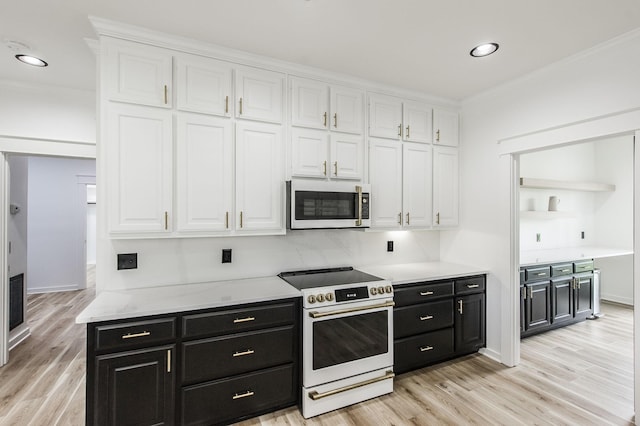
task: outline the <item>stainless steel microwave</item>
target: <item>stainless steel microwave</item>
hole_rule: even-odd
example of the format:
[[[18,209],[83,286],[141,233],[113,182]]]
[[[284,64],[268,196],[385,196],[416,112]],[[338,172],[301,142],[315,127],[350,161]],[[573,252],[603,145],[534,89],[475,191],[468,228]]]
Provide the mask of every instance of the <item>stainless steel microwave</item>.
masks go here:
[[[297,181],[287,181],[287,229],[320,229],[343,228],[370,228],[370,192],[370,185],[350,182],[329,182]]]

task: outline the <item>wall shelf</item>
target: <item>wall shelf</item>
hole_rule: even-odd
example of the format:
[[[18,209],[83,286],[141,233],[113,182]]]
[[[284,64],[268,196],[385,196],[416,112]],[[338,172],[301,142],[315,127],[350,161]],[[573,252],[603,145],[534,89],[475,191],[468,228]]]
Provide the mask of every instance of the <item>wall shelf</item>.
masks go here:
[[[598,192],[611,192],[615,191],[615,185],[611,184],[592,182],[571,181],[533,178],[520,177],[520,188],[547,189],[559,189]]]
[[[573,218],[577,216],[573,213],[564,211],[520,211],[520,219],[545,220],[549,220],[565,218]]]

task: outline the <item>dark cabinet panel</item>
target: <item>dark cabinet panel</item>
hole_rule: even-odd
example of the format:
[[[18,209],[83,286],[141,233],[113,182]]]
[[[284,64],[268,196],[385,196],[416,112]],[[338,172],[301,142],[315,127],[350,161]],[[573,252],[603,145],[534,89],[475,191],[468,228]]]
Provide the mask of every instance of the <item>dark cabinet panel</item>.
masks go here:
[[[448,327],[453,326],[453,302],[450,298],[445,300],[401,307],[394,310],[394,338],[400,338]]]
[[[549,280],[544,282],[536,283],[526,285],[527,296],[526,305],[526,316],[525,327],[527,331],[548,327],[551,323],[551,311],[550,284]]]
[[[175,345],[99,356],[96,359],[93,419],[86,419],[93,425],[167,425],[174,424],[175,376],[171,354],[175,352]]]
[[[453,327],[441,330],[427,333],[416,336],[395,340],[394,349],[394,372],[400,373],[408,371],[412,369],[422,367],[452,356],[454,352],[454,334]]]
[[[475,277],[461,279],[456,279],[455,284],[455,294],[460,295],[476,293],[483,292],[485,291],[485,281],[484,276],[479,276]]]
[[[163,318],[158,319],[111,324],[101,325],[95,327],[95,351],[118,350],[122,350],[135,347],[146,346],[154,344],[159,344],[176,339],[176,318]]]
[[[428,302],[440,298],[454,295],[454,281],[445,281],[447,282],[425,283],[416,283],[416,285],[398,286],[394,288],[394,301],[398,307],[407,305]]]
[[[572,277],[564,279],[552,281],[552,323],[557,324],[563,322],[571,321],[573,318],[574,309],[573,304],[573,285],[574,281]]]
[[[526,282],[529,282],[539,280],[548,279],[551,275],[551,270],[549,266],[531,266],[533,267],[528,267],[524,269]]]
[[[551,265],[551,276],[554,277],[569,275],[573,274],[573,264],[571,263],[565,263],[561,264]]]
[[[574,298],[575,308],[575,319],[585,319],[593,313],[593,302],[594,298],[593,291],[593,274],[588,274],[590,275],[576,277]]]
[[[525,313],[526,311],[525,306],[526,294],[526,290],[525,286],[521,284],[520,287],[520,329],[521,335],[525,330],[526,318]],[[521,280],[522,284],[523,280]],[[521,273],[522,275],[522,270]]]
[[[485,332],[486,328],[485,319],[485,295],[482,293],[470,295],[456,298],[455,335],[455,351],[459,354],[474,352],[485,345]]]

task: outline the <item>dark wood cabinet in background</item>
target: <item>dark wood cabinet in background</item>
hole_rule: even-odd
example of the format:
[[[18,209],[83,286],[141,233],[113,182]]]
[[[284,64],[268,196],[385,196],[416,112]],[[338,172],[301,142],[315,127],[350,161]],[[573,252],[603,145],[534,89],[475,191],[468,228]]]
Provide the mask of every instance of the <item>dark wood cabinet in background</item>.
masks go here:
[[[479,293],[456,298],[455,305],[456,309],[455,322],[455,350],[457,354],[461,354],[475,352],[480,348],[485,346],[485,332],[486,326],[485,321],[485,297],[484,293]]]
[[[525,329],[529,331],[548,327],[551,323],[551,281],[543,281],[545,282],[526,284],[525,319]]]

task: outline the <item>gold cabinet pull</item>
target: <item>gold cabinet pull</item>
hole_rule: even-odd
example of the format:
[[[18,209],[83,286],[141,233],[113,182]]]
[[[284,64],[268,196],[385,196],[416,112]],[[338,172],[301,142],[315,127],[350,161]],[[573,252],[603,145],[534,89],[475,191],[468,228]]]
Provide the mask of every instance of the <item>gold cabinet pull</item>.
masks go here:
[[[122,339],[127,339],[134,338],[143,337],[151,335],[151,332],[147,331],[143,331],[143,332],[132,334],[134,333],[129,333],[125,335],[122,335]]]
[[[337,113],[334,113],[334,128],[337,128]]]
[[[227,230],[229,227],[229,212],[227,211],[225,215],[225,226]]]
[[[243,113],[243,99],[244,98],[240,97],[239,102],[239,114],[242,115]]]
[[[243,226],[243,213],[241,210],[240,215],[240,228],[244,227]]]
[[[406,138],[409,139],[410,137],[410,127],[411,126],[407,125],[406,130]]]
[[[235,352],[232,356],[235,357],[239,357],[254,354],[254,350],[250,349],[246,349],[248,350]]]
[[[439,142],[440,140],[440,132],[439,128],[436,132],[436,141]]]
[[[164,85],[164,103],[165,105],[168,104],[168,86],[166,85]]]
[[[527,292],[525,287],[522,287],[521,295],[523,300],[526,300],[527,298]]]
[[[398,219],[399,217],[398,222],[401,226],[402,224],[402,213],[401,211],[398,215]]]
[[[335,389],[322,393],[318,393],[317,391],[313,391],[308,394],[309,398],[315,401],[320,399],[362,387],[385,380],[391,379],[396,376],[393,372],[387,371],[384,376],[374,378],[350,385]]]
[[[406,214],[406,224],[409,225],[410,225],[410,214],[408,211]]]
[[[250,397],[254,395],[254,392],[249,390],[244,393],[240,394],[236,393],[233,397],[232,399],[235,400],[247,397]]]
[[[436,215],[436,224],[440,224],[440,214],[439,211]]]
[[[362,217],[363,199],[363,195],[362,186],[357,185],[355,188],[358,196],[358,216],[356,222],[355,221],[356,226],[362,226]]]
[[[532,287],[529,287],[529,299],[533,299],[533,291]]]
[[[479,284],[469,284],[468,283],[467,288],[471,289],[480,287],[479,286]]]
[[[458,300],[458,311],[462,316],[463,312],[463,302],[462,300]]]
[[[431,346],[428,346],[424,347],[420,347],[420,351],[423,352],[430,351],[434,349],[435,348]]]
[[[425,316],[421,316],[419,317],[421,321],[423,321],[430,320],[434,318],[432,315],[429,315]]]
[[[326,159],[323,163],[323,173],[325,177],[327,174],[327,162]]]
[[[432,291],[428,291],[424,292],[420,292],[421,297],[422,296],[427,296],[432,295],[435,293]]]
[[[385,302],[380,304],[350,308],[336,310],[334,311],[321,312],[315,311],[309,312],[309,317],[316,319],[325,317],[345,314],[355,312],[384,308],[391,307],[395,306],[395,302],[391,301],[389,302]]]
[[[334,175],[337,176],[338,176],[338,169],[337,162],[338,161],[334,162]]]
[[[165,230],[168,230],[168,213],[166,210],[164,214]]]
[[[235,323],[239,323],[250,322],[255,320],[255,317],[254,317],[248,316],[250,317],[241,318],[237,318],[232,322]]]
[[[401,123],[398,127],[398,136],[401,137],[402,137],[402,127]]]
[[[323,126],[326,127],[327,125],[327,112],[324,112],[323,117]]]
[[[228,113],[229,111],[229,98],[228,94],[225,98],[225,113]]]
[[[167,350],[167,372],[170,373],[171,371],[171,350]]]

